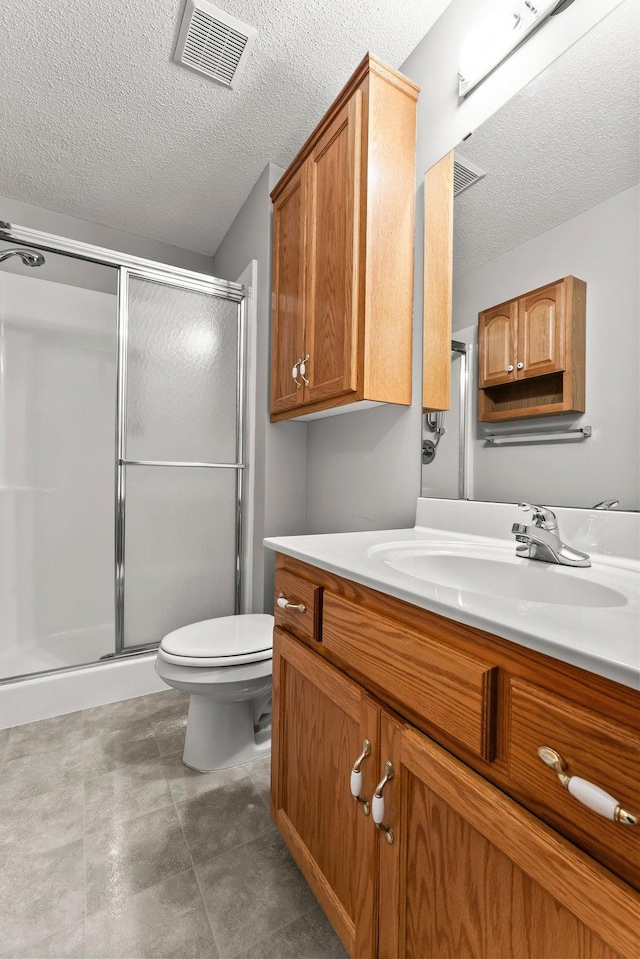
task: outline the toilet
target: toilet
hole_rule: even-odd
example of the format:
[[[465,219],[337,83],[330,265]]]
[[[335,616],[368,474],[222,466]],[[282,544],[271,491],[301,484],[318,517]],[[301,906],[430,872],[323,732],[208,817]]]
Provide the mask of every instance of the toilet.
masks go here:
[[[159,646],[155,667],[160,678],[168,685],[190,695],[183,761],[189,768],[205,772],[245,763],[270,754],[270,708],[272,681],[273,616],[265,614],[247,614],[210,619],[184,626],[166,635]]]

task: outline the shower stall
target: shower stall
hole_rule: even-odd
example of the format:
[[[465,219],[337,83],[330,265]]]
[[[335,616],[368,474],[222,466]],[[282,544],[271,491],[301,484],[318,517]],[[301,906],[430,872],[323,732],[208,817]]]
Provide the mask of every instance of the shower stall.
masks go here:
[[[242,611],[245,351],[246,290],[242,285],[4,223],[0,225],[0,684],[151,651],[167,632],[193,621]]]

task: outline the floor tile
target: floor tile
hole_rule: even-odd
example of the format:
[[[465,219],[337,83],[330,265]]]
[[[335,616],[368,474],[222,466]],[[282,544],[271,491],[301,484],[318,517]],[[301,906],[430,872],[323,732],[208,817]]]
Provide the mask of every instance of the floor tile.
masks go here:
[[[321,908],[317,906],[311,912],[300,917],[271,935],[237,954],[233,959],[348,959],[348,954]]]
[[[251,763],[245,767],[248,775],[268,808],[270,807],[271,767],[271,757],[269,756]]]
[[[8,760],[4,762],[0,779],[0,787],[4,801],[20,800],[46,792],[54,788],[82,780],[82,744],[78,743],[70,747],[59,749],[52,749],[45,753]]]
[[[148,721],[148,716],[143,697],[136,698],[83,710],[82,714],[83,720],[83,734],[85,739],[91,738],[134,726]]]
[[[85,740],[82,745],[84,774],[85,780],[95,777],[129,764],[157,758],[159,754],[157,743],[151,726],[146,720],[121,729]]]
[[[178,802],[216,790],[238,780],[245,779],[247,775],[245,766],[236,766],[207,773],[198,772],[186,767],[182,761],[182,751],[171,756],[167,756],[162,759],[165,771],[174,799]]]
[[[82,740],[82,712],[72,713],[19,726],[13,728],[5,757],[8,760],[30,755],[46,753],[53,749],[59,749],[77,744]]]
[[[11,733],[11,728],[8,728],[0,730],[0,768],[2,764]]]
[[[88,914],[100,911],[108,901],[110,910],[119,908],[134,894],[179,873],[184,873],[192,864],[179,820],[173,805],[126,822],[111,822],[108,827],[88,834],[85,846]]]
[[[143,698],[147,711],[149,719],[153,722],[179,716],[185,716],[188,711],[190,696],[176,689],[168,689],[161,692],[144,696]]]
[[[193,871],[188,871],[141,892],[112,908],[108,907],[87,917],[86,930],[86,959],[110,959],[114,957],[125,959],[216,959],[219,955],[209,926],[197,883]]]
[[[151,723],[158,747],[161,756],[169,756],[174,754],[183,752],[186,730],[186,724],[187,718],[186,714],[175,716],[170,716]]]
[[[256,789],[247,777],[228,784],[223,788],[202,794],[177,804],[178,811],[194,862],[202,862],[221,852],[246,843],[274,830],[275,826]]]
[[[9,953],[0,946],[0,959],[86,959],[85,936],[84,921],[75,928],[51,935],[37,942],[19,948],[11,947]]]
[[[161,760],[159,758],[125,766],[99,777],[90,779],[85,782],[85,821],[87,832],[108,827],[111,823],[125,821],[172,804],[173,802]]]
[[[275,833],[239,847],[195,867],[220,953],[225,957],[232,956],[311,910],[318,903],[279,835]]]
[[[83,921],[85,896],[83,842],[79,841],[62,846],[48,852],[26,857],[15,847],[5,847],[3,854],[3,867],[0,879],[0,942],[4,951],[10,955],[29,945],[53,936],[63,937],[75,931]]]
[[[83,815],[84,793],[82,781],[60,786],[37,795],[25,798],[5,800],[0,782],[0,850],[7,845],[15,845],[23,854],[40,853],[83,838]]]

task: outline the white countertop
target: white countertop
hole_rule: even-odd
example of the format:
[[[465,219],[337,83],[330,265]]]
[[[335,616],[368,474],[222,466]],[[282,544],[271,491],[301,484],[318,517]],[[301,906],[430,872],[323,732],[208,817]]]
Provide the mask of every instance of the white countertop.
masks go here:
[[[543,590],[539,601],[523,600],[428,582],[392,568],[384,560],[384,546],[400,550],[421,545],[450,544],[460,552],[465,544],[471,549],[508,549],[515,554],[515,541],[512,537],[494,538],[468,530],[486,529],[486,515],[483,523],[464,523],[466,530],[443,528],[437,522],[408,529],[277,537],[264,539],[267,547],[386,594],[454,620],[486,631],[634,688],[640,688],[640,563],[634,557],[620,557],[608,552],[590,552],[592,565],[588,568],[569,568],[518,558],[515,563],[538,567],[537,576],[573,576],[623,593],[627,600],[624,605],[583,607],[544,602]],[[522,522],[523,514],[517,514],[509,504],[489,504],[499,508],[500,517]],[[418,506],[418,520],[423,523],[430,518]],[[570,545],[580,548],[580,544],[567,537]],[[476,512],[464,503],[467,514]],[[500,522],[497,529],[511,529]],[[620,515],[610,522],[621,524]],[[567,511],[587,515],[591,511]],[[561,532],[563,528],[561,513],[558,509]]]

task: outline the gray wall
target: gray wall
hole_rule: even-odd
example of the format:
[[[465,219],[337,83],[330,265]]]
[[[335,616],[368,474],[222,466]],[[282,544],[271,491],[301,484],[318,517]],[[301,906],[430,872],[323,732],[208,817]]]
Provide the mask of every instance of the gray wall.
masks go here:
[[[547,24],[460,105],[457,98],[457,75],[460,46],[470,29],[496,7],[493,0],[454,0],[401,67],[401,71],[423,88],[418,103],[414,308],[413,401],[412,408],[387,407],[310,422],[308,431],[307,500],[307,532],[412,526],[416,500],[420,492],[422,272],[423,246],[423,179],[425,171],[456,145],[463,135],[485,120],[617,5],[621,0],[581,0]]]
[[[84,220],[50,211],[0,195],[0,220],[11,222],[22,226],[96,245],[187,269],[212,274],[212,259],[206,255],[190,251],[152,239],[117,230]],[[66,283],[74,280],[61,280]]]
[[[306,424],[288,422],[273,424],[269,422],[269,391],[270,343],[272,219],[270,191],[284,171],[275,165],[269,163],[256,183],[213,258],[213,273],[221,278],[236,280],[254,258],[258,265],[256,309],[257,314],[256,349],[256,421],[254,481],[255,486],[254,527],[253,608],[255,612],[272,609],[274,554],[262,546],[262,539],[267,535],[300,533],[305,531],[306,450]]]
[[[483,500],[542,502],[557,505],[588,507],[605,498],[619,498],[622,509],[637,509],[640,484],[640,347],[638,326],[640,241],[640,190],[637,185],[466,274],[454,281],[454,331],[470,325],[481,311],[562,276],[574,275],[587,282],[586,414],[525,421],[530,426],[552,427],[592,425],[594,436],[581,443],[487,447],[482,440],[485,425],[479,423],[472,452],[474,497]],[[478,382],[474,363],[472,390]]]

